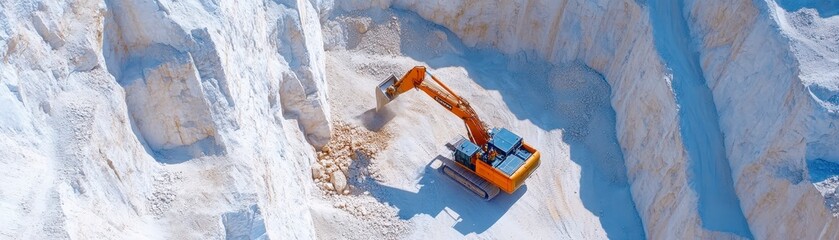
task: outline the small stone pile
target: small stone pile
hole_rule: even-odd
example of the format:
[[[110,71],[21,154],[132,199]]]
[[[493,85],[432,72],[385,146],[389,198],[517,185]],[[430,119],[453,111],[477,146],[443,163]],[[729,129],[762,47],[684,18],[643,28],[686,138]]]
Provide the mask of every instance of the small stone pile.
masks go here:
[[[180,172],[162,172],[154,177],[154,182],[153,184],[154,190],[151,195],[146,197],[147,198],[148,210],[158,219],[162,217],[164,213],[168,211],[177,197],[177,195],[173,187],[176,182],[182,181],[182,177]]]
[[[338,194],[347,195],[351,193],[349,179],[358,178],[355,175],[363,171],[358,171],[360,161],[368,161],[372,158],[381,150],[387,147],[387,140],[390,134],[384,131],[380,132],[372,132],[362,128],[342,122],[336,120],[330,141],[321,150],[317,152],[317,162],[312,165],[312,176],[317,186],[327,194]]]

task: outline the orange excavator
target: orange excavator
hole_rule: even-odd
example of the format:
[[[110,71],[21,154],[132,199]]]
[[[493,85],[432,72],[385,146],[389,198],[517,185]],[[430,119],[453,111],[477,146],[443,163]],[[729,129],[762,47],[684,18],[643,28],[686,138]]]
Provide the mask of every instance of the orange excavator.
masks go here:
[[[454,161],[445,161],[440,170],[448,176],[483,199],[488,201],[499,193],[499,189],[510,195],[521,186],[540,164],[540,152],[525,142],[517,135],[504,128],[495,128],[489,130],[466,100],[460,97],[422,66],[417,66],[410,70],[399,81],[395,76],[391,76],[377,86],[376,92],[377,104],[377,111],[403,93],[413,89],[421,90],[449,111],[464,121],[469,139],[461,138],[453,143],[448,143],[447,147],[453,151]]]

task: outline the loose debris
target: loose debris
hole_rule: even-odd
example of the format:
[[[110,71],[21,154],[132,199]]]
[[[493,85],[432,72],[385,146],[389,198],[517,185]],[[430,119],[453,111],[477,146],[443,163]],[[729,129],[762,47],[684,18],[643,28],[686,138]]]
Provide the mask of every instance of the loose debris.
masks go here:
[[[378,152],[387,147],[387,141],[391,135],[385,131],[379,132],[372,132],[360,127],[337,121],[334,126],[330,141],[317,154],[317,162],[312,165],[312,176],[317,186],[328,195],[336,194],[347,195],[353,193],[352,183],[358,183],[365,179],[376,177],[375,171],[368,167],[370,160],[375,157]]]

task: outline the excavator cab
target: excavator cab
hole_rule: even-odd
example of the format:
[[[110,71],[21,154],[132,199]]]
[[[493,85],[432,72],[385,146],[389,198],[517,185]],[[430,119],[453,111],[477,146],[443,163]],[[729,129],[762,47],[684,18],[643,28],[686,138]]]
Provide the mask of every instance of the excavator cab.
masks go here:
[[[482,150],[476,145],[470,141],[466,139],[461,137],[454,145],[453,149],[454,160],[459,163],[473,171],[474,171],[475,167],[476,166],[472,163],[472,159],[477,156],[481,156],[484,155]]]

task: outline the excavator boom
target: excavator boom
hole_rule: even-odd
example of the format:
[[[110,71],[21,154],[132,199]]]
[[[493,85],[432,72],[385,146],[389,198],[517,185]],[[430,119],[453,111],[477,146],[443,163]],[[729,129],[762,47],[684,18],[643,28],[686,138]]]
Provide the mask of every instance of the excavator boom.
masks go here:
[[[425,67],[417,66],[410,70],[399,80],[392,76],[378,85],[376,90],[377,102],[377,110],[393,100],[403,93],[413,89],[417,89],[424,92],[442,106],[463,120],[466,126],[470,140],[479,145],[486,144],[489,140],[489,132],[486,126],[479,118],[467,101],[456,94],[449,88],[434,76],[427,72]],[[433,81],[426,81],[426,76]]]
[[[400,95],[412,89],[421,90],[453,114],[462,119],[467,129],[469,139],[459,140],[449,148],[454,152],[454,162],[462,168],[454,168],[447,165],[443,167],[441,171],[471,191],[485,199],[489,200],[497,194],[499,188],[505,192],[511,193],[520,187],[523,183],[540,164],[540,153],[535,149],[509,130],[502,128],[488,129],[468,102],[455,93],[438,79],[427,71],[425,67],[417,66],[410,70],[401,79],[391,76],[376,87],[377,111]]]

